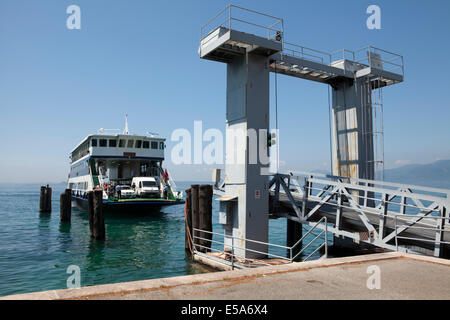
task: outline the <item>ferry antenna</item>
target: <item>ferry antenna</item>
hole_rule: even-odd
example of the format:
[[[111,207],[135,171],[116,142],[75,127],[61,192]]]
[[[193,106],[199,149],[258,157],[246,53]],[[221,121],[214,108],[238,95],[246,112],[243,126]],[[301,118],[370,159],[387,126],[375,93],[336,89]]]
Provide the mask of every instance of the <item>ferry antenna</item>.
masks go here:
[[[123,133],[127,135],[129,134],[128,123],[128,116],[126,113],[125,118],[125,128]]]

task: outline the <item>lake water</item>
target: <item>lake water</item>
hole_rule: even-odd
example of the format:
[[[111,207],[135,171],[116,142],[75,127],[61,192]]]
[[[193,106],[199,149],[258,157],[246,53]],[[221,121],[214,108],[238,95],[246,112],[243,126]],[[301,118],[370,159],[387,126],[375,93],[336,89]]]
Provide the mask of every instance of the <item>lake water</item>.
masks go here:
[[[88,216],[86,212],[72,208],[72,223],[59,223],[59,195],[64,191],[65,185],[53,185],[52,214],[39,214],[39,199],[40,185],[0,185],[0,296],[37,291],[67,288],[66,280],[71,275],[66,273],[69,265],[78,265],[81,271],[81,286],[87,286],[208,272],[203,266],[192,262],[185,254],[184,245],[184,205],[166,207],[150,214],[134,214],[130,212],[125,214],[105,213],[106,241],[95,241],[90,238]],[[285,245],[286,229],[286,219],[278,219],[269,221],[269,242]],[[213,227],[215,232],[223,232],[218,222],[218,202],[213,200]],[[178,189],[183,190],[191,185],[187,182],[179,182]],[[311,246],[306,254],[317,247]],[[319,258],[318,253],[312,258]]]

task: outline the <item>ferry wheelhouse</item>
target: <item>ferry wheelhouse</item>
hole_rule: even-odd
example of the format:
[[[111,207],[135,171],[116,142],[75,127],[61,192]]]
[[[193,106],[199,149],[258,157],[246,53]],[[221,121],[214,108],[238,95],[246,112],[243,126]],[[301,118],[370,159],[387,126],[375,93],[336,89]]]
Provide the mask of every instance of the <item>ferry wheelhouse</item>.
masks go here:
[[[180,204],[184,203],[182,192],[178,192],[171,176],[163,167],[165,144],[165,139],[152,136],[129,135],[128,133],[111,135],[101,133],[89,135],[78,144],[70,153],[71,163],[68,179],[68,188],[72,190],[72,205],[87,211],[87,192],[100,187],[103,191],[103,208],[111,208],[148,210],[155,207]],[[152,189],[151,193],[144,191]]]

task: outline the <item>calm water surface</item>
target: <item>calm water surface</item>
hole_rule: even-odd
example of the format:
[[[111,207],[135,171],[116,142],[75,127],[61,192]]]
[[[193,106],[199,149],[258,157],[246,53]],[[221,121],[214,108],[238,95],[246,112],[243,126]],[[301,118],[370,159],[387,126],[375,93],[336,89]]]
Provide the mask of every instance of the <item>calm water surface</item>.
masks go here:
[[[90,238],[87,212],[72,209],[72,220],[70,224],[59,222],[59,195],[64,191],[65,185],[53,185],[52,214],[40,214],[38,210],[40,185],[26,185],[0,186],[0,296],[12,294],[66,288],[66,280],[71,275],[66,273],[68,266],[73,265],[79,266],[81,271],[81,285],[86,286],[200,273],[209,271],[202,266],[192,263],[185,254],[184,245],[184,205],[165,207],[158,211],[147,214],[136,214],[129,212],[125,214],[109,213],[105,214],[106,234],[106,241],[95,241]],[[285,245],[286,219],[270,220],[270,242]],[[213,201],[213,223],[215,232],[223,232],[218,222],[218,204]],[[180,183],[177,187],[182,191],[192,183]]]

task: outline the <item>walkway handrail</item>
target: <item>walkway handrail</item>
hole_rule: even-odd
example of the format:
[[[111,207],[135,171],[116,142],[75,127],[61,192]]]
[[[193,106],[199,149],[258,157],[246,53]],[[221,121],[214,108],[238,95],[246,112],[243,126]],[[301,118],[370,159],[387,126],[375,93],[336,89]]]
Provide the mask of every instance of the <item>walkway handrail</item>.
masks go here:
[[[444,198],[450,199],[450,189],[428,187],[408,184],[404,184],[392,182],[365,179],[331,175],[332,174],[325,174],[315,173],[300,171],[294,171],[292,172],[278,175],[288,177],[292,179],[303,179],[313,177],[317,177],[329,179],[332,181],[337,181],[339,180],[346,181],[351,184],[356,186],[359,185],[372,185],[392,187],[398,189],[402,188],[411,189],[417,191],[424,192],[430,192],[438,194],[446,195]]]
[[[283,28],[283,19],[277,17],[253,10],[238,6],[230,4],[223,9],[212,18],[200,28],[200,42],[215,30],[228,22],[228,29],[232,30],[231,27],[232,21],[236,21],[264,29],[268,31],[273,31],[282,35],[284,31]],[[249,13],[262,17],[269,18],[274,20],[268,25],[263,25],[250,20],[255,20],[253,19],[246,19],[246,20],[235,17],[237,16],[233,13],[233,9],[237,10],[241,12],[245,12]],[[215,24],[209,32],[204,35],[204,31],[206,27],[210,26],[220,16],[224,14],[225,12],[227,16],[226,19],[220,24]],[[280,25],[279,29],[274,27]],[[267,37],[270,39],[270,36]]]
[[[267,39],[280,41],[282,45],[282,54],[290,55],[296,57],[296,52],[300,54],[303,59],[318,62],[313,59],[319,59],[322,64],[326,65],[330,65],[334,62],[342,60],[347,60],[365,67],[378,68],[385,65],[389,68],[382,68],[386,71],[404,76],[404,61],[403,56],[389,51],[371,46],[366,46],[355,51],[346,49],[341,49],[330,53],[309,48],[284,41],[284,24],[283,19],[261,12],[230,4],[223,9],[200,28],[200,53],[203,46],[212,39],[202,42],[206,38],[217,29],[223,27],[231,31],[233,21],[256,27],[267,31]],[[271,23],[268,24],[260,23],[261,19],[272,19]],[[321,54],[319,56],[312,54],[305,53],[305,50]],[[293,49],[288,49],[289,46],[300,48],[300,51]],[[246,13],[247,17],[240,17],[242,12]],[[347,71],[347,64],[343,64],[344,71]],[[239,31],[249,33],[245,29]],[[356,56],[364,54],[363,58]],[[378,56],[370,55],[375,52]],[[339,55],[337,60],[333,58]],[[205,32],[207,26],[209,31]],[[372,60],[376,60],[375,64]],[[256,35],[257,32],[252,32]],[[323,60],[327,57],[326,61]]]
[[[328,236],[327,223],[327,219],[326,217],[322,217],[305,235],[303,235],[301,239],[290,248],[291,252],[290,254],[291,256],[290,260],[293,261],[305,250],[317,240],[320,236],[324,234],[325,235],[325,239],[324,243],[319,247],[325,246],[325,252],[324,257],[327,258],[328,256]],[[317,227],[323,222],[325,226],[325,229],[321,231],[318,235],[305,246],[293,257],[292,256],[292,250],[299,244],[303,242],[306,237],[307,236],[315,230],[317,229]],[[303,260],[306,261],[307,259]]]
[[[432,220],[434,219],[437,223],[433,226],[424,226],[423,224],[420,226],[416,226],[413,224],[406,222],[402,222],[402,224],[398,224],[398,217],[417,217],[417,215],[409,215],[406,214],[402,215],[395,215],[394,219],[395,231],[395,242],[396,250],[399,251],[399,246],[398,239],[411,240],[420,242],[422,241],[427,242],[434,243],[436,248],[443,244],[450,245],[450,241],[442,240],[445,232],[450,232],[450,227],[446,229],[446,224],[450,226],[450,217],[434,216],[427,216],[426,219]],[[408,237],[399,235],[402,231],[398,232],[401,228],[410,229],[415,229],[430,230],[435,231],[436,236],[435,239],[428,239],[416,237]]]
[[[290,263],[294,262],[296,258],[315,242],[319,239],[320,236],[325,235],[325,241],[303,260],[305,261],[320,249],[325,248],[325,253],[322,257],[328,257],[328,239],[326,226],[327,222],[326,217],[323,217],[296,243],[290,247],[282,245],[239,237],[231,235],[227,235],[224,233],[219,233],[211,231],[193,228],[194,234],[192,240],[193,242],[192,246],[197,253],[196,247],[199,247],[217,252],[221,252],[226,255],[230,255],[230,252],[226,252],[225,238],[231,239],[231,255],[233,258],[236,249],[260,254],[268,257],[272,257],[282,259]],[[234,244],[235,240],[239,240],[264,245],[268,247],[275,247],[285,249],[289,252],[289,257],[287,257],[265,251],[261,251],[249,248],[243,248]],[[322,231],[293,257],[293,249],[297,247],[302,241],[305,241],[306,237],[314,231],[320,223],[325,223],[325,231]],[[199,244],[194,240],[201,240],[216,244],[223,245],[224,249],[220,250]],[[208,239],[195,234],[198,233],[204,233],[212,235],[216,235],[224,238],[223,242],[211,239]],[[260,261],[257,259],[245,258],[244,260],[267,265],[271,265]]]

